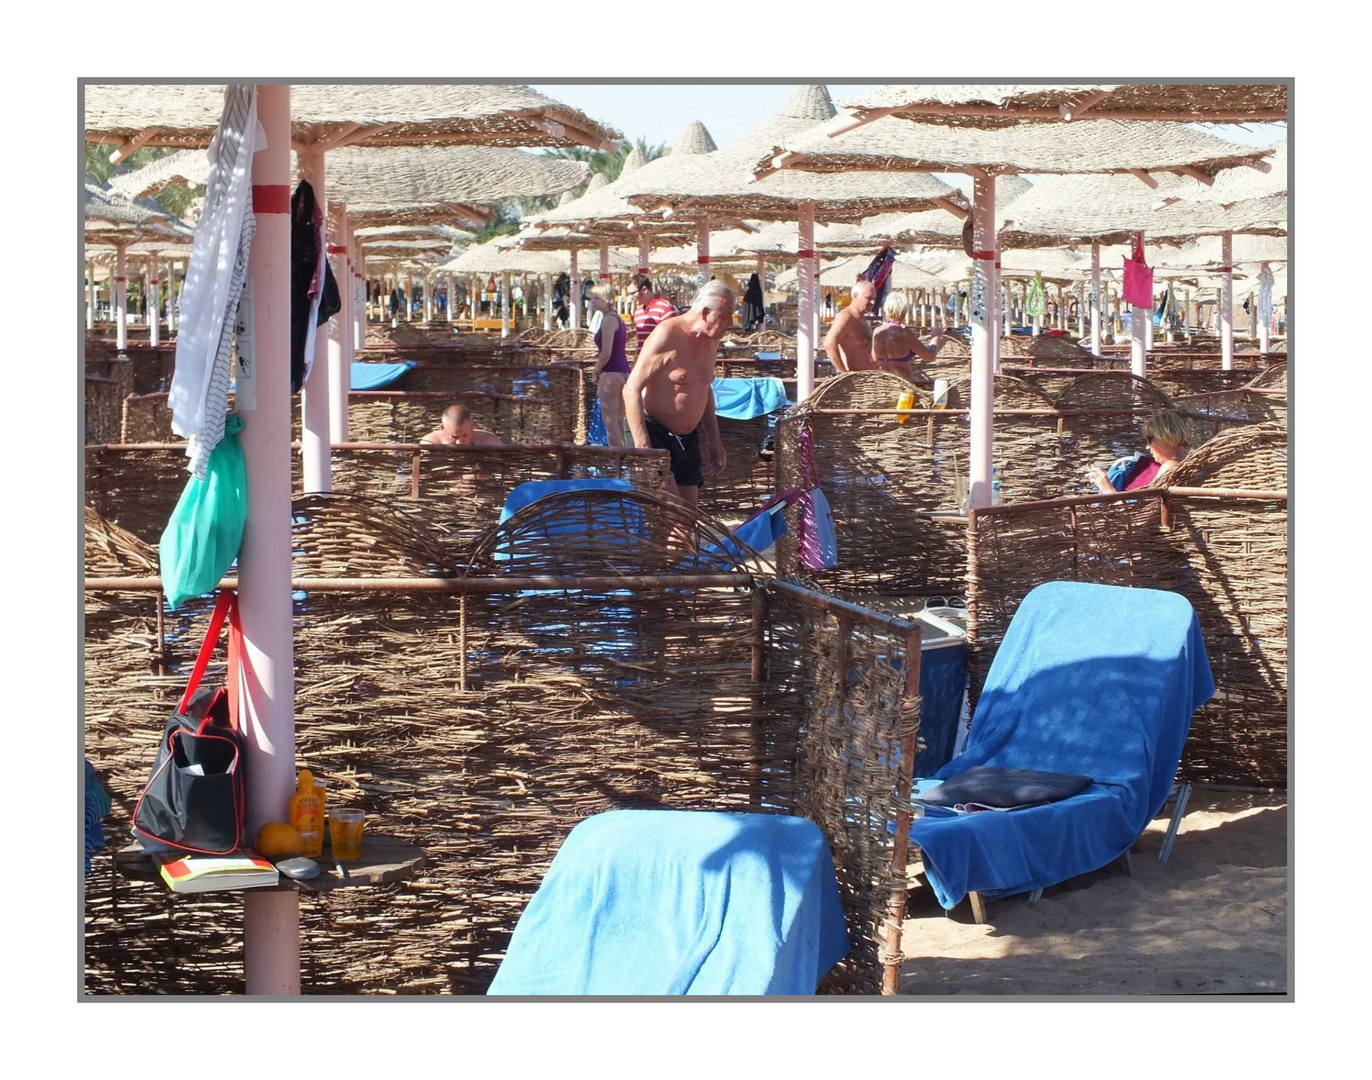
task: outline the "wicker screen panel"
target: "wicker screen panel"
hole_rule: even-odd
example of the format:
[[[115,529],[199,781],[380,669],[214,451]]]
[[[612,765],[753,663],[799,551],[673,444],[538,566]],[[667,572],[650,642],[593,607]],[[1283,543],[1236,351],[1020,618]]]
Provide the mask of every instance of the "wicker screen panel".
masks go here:
[[[1220,782],[1285,785],[1286,774],[1286,663],[1286,499],[1234,494],[1202,496],[1157,489],[1144,493],[1055,501],[977,511],[972,528],[968,596],[972,698],[974,702],[1019,601],[1034,587],[1049,580],[1074,580],[1181,592],[1197,611],[1218,690],[1215,698],[1196,714],[1182,762],[1183,778]]]
[[[884,895],[898,878],[889,868],[893,746],[917,724],[917,705],[900,691],[905,658],[899,636],[839,625],[789,599],[771,606],[752,588],[690,587],[692,568],[718,574],[718,559],[683,557],[681,526],[694,528],[696,541],[722,538],[717,526],[696,522],[665,499],[639,498],[647,538],[629,558],[608,547],[601,515],[594,535],[531,548],[533,565],[517,559],[510,573],[608,569],[664,565],[676,575],[659,588],[510,591],[468,596],[369,591],[297,593],[295,608],[297,762],[328,784],[330,804],[362,808],[376,828],[425,847],[429,863],[417,879],[393,886],[301,898],[302,982],[306,993],[481,993],[489,984],[520,914],[571,827],[588,814],[627,806],[804,814],[826,831],[835,857],[854,952],[826,983],[827,990],[875,992],[880,963],[875,930]],[[203,632],[208,604],[198,599],[160,626],[152,594],[104,593],[87,596],[87,754],[108,779],[116,808],[106,831],[122,837],[161,729]],[[86,991],[93,993],[242,993],[242,905],[213,897],[175,897],[158,884],[115,877],[106,853],[98,856],[86,897]],[[370,511],[364,501],[314,495],[295,502],[296,576],[437,571],[438,538]],[[501,541],[529,537],[548,509],[534,504],[512,518],[470,562],[488,566]],[[376,555],[360,556],[339,546],[348,536]],[[154,674],[159,656],[170,673]]]
[[[925,422],[913,417],[903,426],[896,415],[857,415],[804,409],[788,412],[777,424],[777,484],[780,489],[807,486],[800,456],[801,433],[808,432],[820,484],[833,513],[839,561],[835,569],[815,572],[804,569],[797,561],[798,510],[794,505],[785,511],[789,531],[777,541],[778,572],[840,596],[863,591],[894,595],[960,592],[966,565],[965,539],[958,525],[928,519],[928,512],[952,508],[953,456],[930,446]],[[959,451],[959,467],[965,469],[965,459]]]
[[[765,446],[774,429],[766,415],[746,420],[718,418],[718,427],[726,455],[725,471],[717,476],[706,476],[697,494],[702,514],[735,522],[749,515],[777,491],[773,447]]]

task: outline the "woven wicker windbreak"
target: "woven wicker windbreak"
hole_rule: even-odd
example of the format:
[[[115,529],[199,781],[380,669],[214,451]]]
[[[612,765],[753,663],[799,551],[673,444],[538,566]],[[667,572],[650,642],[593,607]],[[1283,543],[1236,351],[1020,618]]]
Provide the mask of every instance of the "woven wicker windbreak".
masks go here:
[[[817,822],[831,844],[853,950],[821,987],[822,992],[876,992],[883,959],[876,936],[906,882],[891,864],[898,750],[918,726],[918,700],[905,692],[908,640],[892,621],[835,619],[815,597],[765,595],[742,576],[740,589],[692,587],[691,579],[729,566],[686,553],[679,545],[684,530],[699,542],[720,539],[720,526],[688,517],[678,503],[594,492],[573,502],[595,508],[581,531],[559,532],[556,544],[536,539],[551,523],[564,530],[577,520],[540,502],[524,509],[474,547],[468,572],[561,575],[567,582],[655,567],[665,587],[453,595],[364,591],[297,594],[295,628],[297,762],[329,785],[330,804],[364,808],[374,828],[423,846],[429,859],[420,877],[404,884],[301,897],[302,983],[307,993],[480,993],[489,984],[519,915],[568,832],[582,818],[608,809],[642,807],[795,813]],[[241,900],[172,895],[159,884],[117,878],[103,852],[86,889],[86,991],[92,993],[241,993]],[[204,603],[167,618],[167,646],[178,672],[162,678],[146,674],[155,629],[149,594],[88,594],[87,753],[109,779],[116,810],[109,831],[121,835],[159,734],[203,629]],[[388,553],[368,574],[429,565],[408,528],[337,497],[296,501],[296,577],[358,573],[354,552],[330,546],[351,535]],[[491,556],[514,543],[521,558],[503,563]]]
[[[995,507],[975,512],[969,532],[969,663],[974,701],[1014,612],[1029,590],[1049,580],[1078,580],[1181,592],[1196,608],[1217,688],[1216,695],[1193,717],[1179,775],[1197,781],[1285,786],[1287,771],[1287,511],[1285,494],[1199,494],[1195,488],[1172,488],[1086,500],[1063,500]],[[1206,481],[1271,477],[1276,437],[1230,459]],[[1183,464],[1212,457],[1202,447]],[[1245,455],[1258,460],[1248,467],[1238,463]]]

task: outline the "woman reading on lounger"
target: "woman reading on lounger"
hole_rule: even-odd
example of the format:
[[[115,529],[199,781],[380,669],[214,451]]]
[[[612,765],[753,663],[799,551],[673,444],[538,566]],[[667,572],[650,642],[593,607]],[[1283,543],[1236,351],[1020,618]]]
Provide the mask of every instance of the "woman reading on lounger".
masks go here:
[[[1148,454],[1139,456],[1132,464],[1123,458],[1109,469],[1095,468],[1089,470],[1089,476],[1100,492],[1130,491],[1161,484],[1165,479],[1185,458],[1189,451],[1189,438],[1183,418],[1177,411],[1170,409],[1159,409],[1143,425],[1142,434],[1148,448]],[[1116,473],[1112,483],[1111,472]]]

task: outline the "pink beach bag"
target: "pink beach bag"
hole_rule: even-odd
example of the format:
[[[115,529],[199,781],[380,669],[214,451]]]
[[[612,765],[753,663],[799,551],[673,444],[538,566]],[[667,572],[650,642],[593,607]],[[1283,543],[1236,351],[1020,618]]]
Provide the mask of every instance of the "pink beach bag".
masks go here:
[[[1153,270],[1144,263],[1143,233],[1136,233],[1134,242],[1133,257],[1124,261],[1122,294],[1125,303],[1147,309],[1151,312],[1153,304]]]

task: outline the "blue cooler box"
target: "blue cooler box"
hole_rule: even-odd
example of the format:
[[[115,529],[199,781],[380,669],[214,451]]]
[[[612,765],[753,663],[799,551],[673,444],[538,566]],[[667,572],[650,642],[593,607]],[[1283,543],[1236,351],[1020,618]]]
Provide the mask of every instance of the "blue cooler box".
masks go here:
[[[922,700],[919,737],[924,747],[917,755],[914,766],[914,776],[930,777],[952,759],[957,738],[958,723],[962,715],[966,683],[966,630],[927,609],[907,616],[922,623],[922,648],[920,678],[920,692]]]

